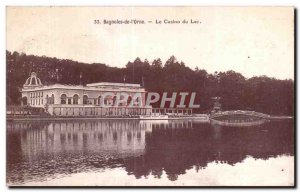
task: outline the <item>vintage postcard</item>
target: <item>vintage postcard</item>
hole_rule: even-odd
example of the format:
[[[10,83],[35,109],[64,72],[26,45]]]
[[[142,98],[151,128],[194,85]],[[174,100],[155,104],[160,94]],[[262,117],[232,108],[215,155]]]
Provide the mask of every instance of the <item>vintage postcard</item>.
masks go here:
[[[7,186],[125,186],[180,186],[214,187],[251,186],[279,186],[294,187],[295,183],[295,135],[295,123],[294,16],[294,7],[37,7],[7,6],[6,11],[6,80],[7,89],[6,104],[6,130],[7,144],[6,178]]]

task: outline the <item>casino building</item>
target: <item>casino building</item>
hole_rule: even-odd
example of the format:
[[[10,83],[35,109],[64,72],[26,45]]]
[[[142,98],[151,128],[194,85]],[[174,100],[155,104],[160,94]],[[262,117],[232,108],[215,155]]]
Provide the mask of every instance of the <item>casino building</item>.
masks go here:
[[[150,114],[152,109],[151,107],[145,105],[145,98],[146,90],[139,84],[117,83],[102,82],[83,85],[65,85],[59,84],[47,85],[43,85],[35,72],[32,72],[30,76],[26,81],[21,91],[22,95],[22,105],[37,108],[42,108],[52,115],[61,116],[102,116],[113,115],[117,116],[132,115],[139,115]],[[124,101],[115,106],[116,96],[119,93],[125,93],[129,95],[127,102]],[[103,99],[102,96],[108,92],[112,93],[114,95],[106,95]],[[104,107],[103,104],[108,105],[112,105],[112,107]],[[134,97],[134,95],[140,95],[140,97]],[[129,106],[130,102],[134,105]]]

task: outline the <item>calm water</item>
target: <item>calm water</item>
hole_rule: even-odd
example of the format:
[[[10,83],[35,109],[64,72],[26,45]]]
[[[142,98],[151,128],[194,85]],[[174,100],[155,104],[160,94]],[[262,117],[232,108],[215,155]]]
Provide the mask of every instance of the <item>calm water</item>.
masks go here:
[[[192,121],[148,121],[126,120],[77,120],[79,121],[7,122],[7,185],[142,185],[293,185],[294,170],[294,160],[293,121],[270,122],[256,127],[225,127]]]

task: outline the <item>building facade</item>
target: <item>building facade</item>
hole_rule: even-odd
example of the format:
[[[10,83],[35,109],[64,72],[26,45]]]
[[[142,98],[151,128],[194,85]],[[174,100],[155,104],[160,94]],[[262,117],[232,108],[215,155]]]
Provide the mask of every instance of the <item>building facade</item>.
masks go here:
[[[22,105],[32,107],[43,108],[52,115],[70,116],[71,115],[102,115],[109,114],[107,115],[144,114],[148,114],[147,109],[151,112],[151,107],[145,105],[145,96],[146,92],[145,89],[138,84],[118,83],[113,83],[103,82],[84,85],[65,85],[59,84],[47,85],[43,85],[35,72],[32,72],[30,77],[26,81],[22,89]],[[121,102],[116,102],[117,96],[122,97],[123,92],[124,94],[129,95],[125,101],[124,98],[119,98]]]

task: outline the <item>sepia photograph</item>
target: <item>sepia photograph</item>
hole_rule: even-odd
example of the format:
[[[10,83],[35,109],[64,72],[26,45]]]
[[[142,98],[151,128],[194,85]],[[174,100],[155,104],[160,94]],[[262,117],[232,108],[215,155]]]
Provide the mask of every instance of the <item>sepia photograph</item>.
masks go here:
[[[159,6],[154,7],[106,6],[6,6],[6,183],[8,187],[179,187],[295,187],[295,55],[295,8],[286,6],[243,7]]]

